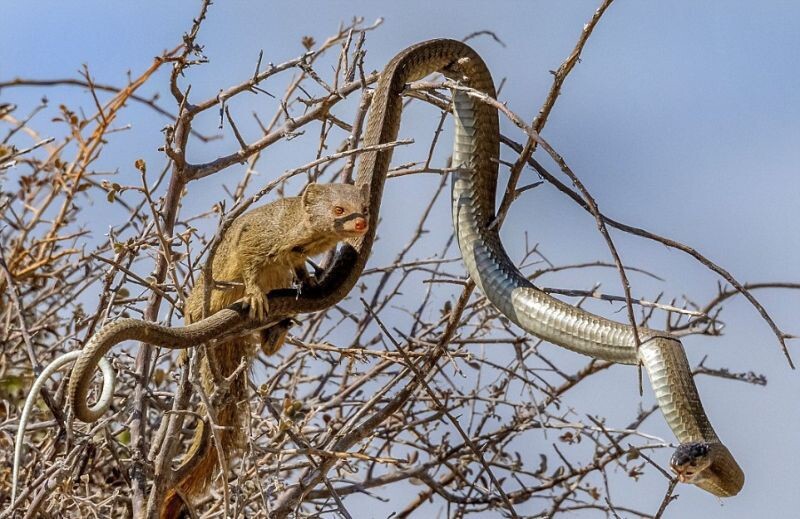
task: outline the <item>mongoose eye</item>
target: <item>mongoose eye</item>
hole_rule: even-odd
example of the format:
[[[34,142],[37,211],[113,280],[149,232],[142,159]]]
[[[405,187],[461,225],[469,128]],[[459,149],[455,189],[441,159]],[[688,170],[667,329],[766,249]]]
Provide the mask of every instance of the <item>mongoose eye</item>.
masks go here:
[[[340,206],[336,206],[335,208],[334,206],[334,214],[338,216],[340,216],[344,214],[345,210],[344,208]]]

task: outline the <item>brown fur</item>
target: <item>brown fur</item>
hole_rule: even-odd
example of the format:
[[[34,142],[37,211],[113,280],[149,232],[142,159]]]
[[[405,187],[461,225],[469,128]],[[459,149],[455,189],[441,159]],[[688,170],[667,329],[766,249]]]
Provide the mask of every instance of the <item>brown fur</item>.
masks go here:
[[[269,312],[265,293],[273,289],[290,287],[296,276],[307,277],[304,264],[308,258],[330,250],[341,240],[362,234],[367,228],[365,194],[354,186],[346,184],[309,184],[300,197],[280,199],[241,215],[226,233],[213,259],[213,276],[216,282],[238,283],[234,287],[216,288],[211,293],[209,315],[241,299],[249,303],[251,317],[261,319]],[[228,377],[239,365],[244,355],[249,365],[258,343],[266,354],[273,354],[280,349],[290,325],[288,319],[250,338],[228,341],[208,350],[208,356],[201,361],[201,379],[205,390],[210,396],[221,377]],[[196,497],[208,489],[218,462],[217,447],[212,440],[203,448],[198,429],[192,445],[185,456],[185,460],[199,456],[191,473],[167,493],[161,514],[161,518],[177,518],[182,513],[183,502],[177,491],[190,498]],[[228,460],[238,454],[245,444],[244,419],[247,408],[247,378],[244,371],[231,382],[227,403],[217,406],[217,424],[226,428],[219,430],[220,443]],[[201,319],[203,299],[203,282],[199,279],[187,300],[186,323]]]

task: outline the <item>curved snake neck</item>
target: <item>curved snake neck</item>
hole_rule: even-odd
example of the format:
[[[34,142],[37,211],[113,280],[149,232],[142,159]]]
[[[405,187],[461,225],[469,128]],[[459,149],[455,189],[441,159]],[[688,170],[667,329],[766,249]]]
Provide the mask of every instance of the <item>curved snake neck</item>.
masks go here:
[[[645,366],[662,412],[680,443],[703,442],[709,445],[710,466],[691,482],[718,496],[734,496],[743,486],[744,476],[736,461],[717,437],[703,409],[680,341],[663,332],[640,328],[641,347],[637,350],[632,327],[596,316],[558,300],[537,289],[517,269],[504,250],[496,228],[490,224],[494,218],[499,151],[498,113],[495,109],[457,89],[453,94],[455,129],[453,163],[458,169],[452,180],[453,219],[459,244],[469,274],[488,299],[508,318],[527,331],[547,341],[598,359]],[[493,80],[483,60],[468,46],[458,41],[441,39],[423,42],[405,49],[388,63],[375,90],[363,145],[367,146],[391,142],[397,137],[402,109],[402,95],[406,84],[436,71],[495,98]],[[71,374],[68,397],[80,420],[95,421],[110,403],[99,402],[91,409],[86,401],[94,366],[111,347],[122,340],[136,340],[173,348],[188,348],[221,335],[265,325],[249,322],[240,310],[232,307],[186,327],[171,328],[129,319],[118,320],[103,329],[87,343]],[[340,248],[333,263],[316,286],[303,288],[301,292],[286,289],[269,292],[270,322],[291,315],[322,310],[342,300],[355,285],[364,268],[375,238],[377,225],[370,225],[367,234]],[[362,153],[356,184],[369,186],[369,218],[377,224],[382,194],[392,154],[392,149]]]

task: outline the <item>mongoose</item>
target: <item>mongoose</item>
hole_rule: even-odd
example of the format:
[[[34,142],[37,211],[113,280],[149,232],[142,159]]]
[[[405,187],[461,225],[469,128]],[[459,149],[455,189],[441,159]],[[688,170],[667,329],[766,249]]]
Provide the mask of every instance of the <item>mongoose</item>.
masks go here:
[[[349,184],[312,184],[305,188],[301,196],[280,199],[248,212],[237,218],[226,233],[212,261],[214,282],[229,282],[211,292],[209,316],[242,298],[249,304],[251,318],[262,319],[268,311],[267,292],[273,289],[290,287],[294,281],[309,280],[305,265],[308,258],[332,249],[339,241],[364,234],[368,228],[366,191]],[[216,385],[215,380],[230,376],[239,365],[243,356],[251,358],[258,343],[267,355],[277,352],[283,343],[290,324],[288,319],[250,338],[232,340],[215,346],[201,362],[201,380],[206,392],[211,395]],[[224,427],[220,432],[221,443],[229,460],[242,449],[245,440],[243,418],[245,410],[238,407],[247,397],[247,375],[243,372],[230,382],[227,404],[217,407],[217,424]],[[208,489],[218,460],[214,441],[201,441],[202,431],[196,430],[193,444],[185,456],[185,460],[199,456],[193,463],[194,469],[176,485],[183,495],[193,497]],[[188,324],[201,319],[203,300],[203,283],[200,277],[188,298],[184,321]],[[178,517],[183,506],[181,499],[173,489],[167,492],[161,518]]]

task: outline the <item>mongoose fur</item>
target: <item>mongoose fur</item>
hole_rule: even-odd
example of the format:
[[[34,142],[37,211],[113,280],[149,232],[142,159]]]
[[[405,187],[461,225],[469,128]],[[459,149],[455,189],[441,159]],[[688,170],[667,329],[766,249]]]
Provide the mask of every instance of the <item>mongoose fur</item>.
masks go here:
[[[362,235],[368,229],[366,192],[350,184],[309,184],[299,197],[283,198],[250,211],[237,218],[225,235],[213,259],[212,267],[214,281],[232,283],[211,292],[209,315],[239,300],[244,300],[249,304],[250,318],[263,319],[268,312],[267,292],[273,289],[290,287],[294,281],[305,281],[309,279],[305,264],[308,258],[330,250],[341,240]],[[290,323],[287,319],[251,338],[231,340],[211,348],[201,362],[200,373],[204,390],[210,395],[217,385],[215,381],[231,375],[239,365],[243,356],[252,359],[257,343],[268,356],[278,351],[285,339]],[[189,498],[196,497],[208,489],[219,460],[214,441],[200,439],[203,433],[198,429],[184,460],[198,456],[190,473],[167,493],[160,517],[167,519],[179,517],[183,509],[183,501],[178,492]],[[228,460],[240,452],[244,444],[244,410],[238,407],[247,401],[247,377],[244,369],[230,384],[227,404],[217,407],[216,425],[222,426],[218,436]],[[189,324],[202,318],[203,282],[200,278],[188,298],[184,321]]]

